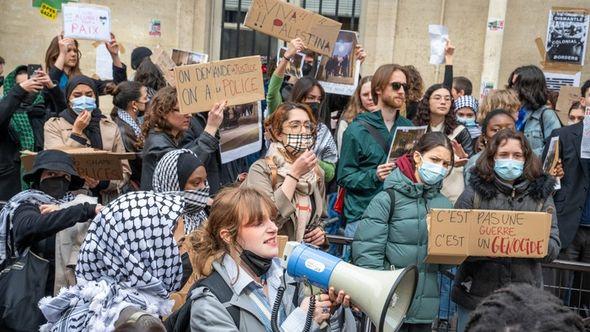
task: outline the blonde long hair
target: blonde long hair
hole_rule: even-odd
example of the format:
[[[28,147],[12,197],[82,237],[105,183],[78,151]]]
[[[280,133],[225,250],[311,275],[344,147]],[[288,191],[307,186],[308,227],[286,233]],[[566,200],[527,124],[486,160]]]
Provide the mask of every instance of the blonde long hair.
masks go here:
[[[212,262],[220,261],[225,254],[236,253],[237,240],[241,227],[247,226],[268,218],[274,220],[278,213],[275,205],[269,197],[257,189],[250,187],[230,187],[219,192],[214,199],[209,217],[205,224],[188,236],[188,249],[191,253],[193,269],[198,277],[204,277],[210,275],[212,271]],[[221,236],[222,229],[230,232],[230,243],[225,242]],[[237,263],[240,258],[232,256]]]
[[[517,94],[514,90],[510,89],[505,89],[501,90],[496,90],[492,91],[486,96],[481,100],[477,114],[477,122],[482,124],[488,113],[495,109],[502,109],[507,111],[512,115],[516,114],[520,107],[520,102]]]

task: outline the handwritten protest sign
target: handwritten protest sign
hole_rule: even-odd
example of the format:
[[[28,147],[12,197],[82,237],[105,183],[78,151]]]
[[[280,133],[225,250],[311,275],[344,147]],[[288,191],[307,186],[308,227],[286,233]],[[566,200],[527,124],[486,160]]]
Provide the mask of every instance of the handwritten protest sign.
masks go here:
[[[210,110],[215,103],[224,100],[228,101],[227,106],[239,105],[265,99],[260,56],[252,56],[250,57],[238,58],[208,63],[175,67],[174,72],[177,90],[178,101],[181,113],[193,113]]]
[[[290,41],[298,37],[303,40],[307,48],[313,51],[324,55],[331,56],[342,24],[338,22],[307,10],[280,0],[253,0],[246,16],[244,24],[251,29],[267,34],[285,41]]]
[[[70,3],[62,5],[63,15],[63,21],[64,37],[70,38],[107,41],[111,41],[111,17],[109,7],[96,5],[84,4],[75,4]]]
[[[123,172],[121,160],[130,159],[135,159],[135,153],[116,153],[100,150],[95,150],[91,148],[80,148],[78,149],[63,149],[63,151],[68,153],[72,158],[74,162],[76,170],[80,176],[86,176],[98,180],[123,180]],[[21,160],[23,167],[26,171],[31,170],[37,153],[26,151],[22,151]]]
[[[428,255],[425,262],[445,264],[459,264],[469,256],[498,257],[518,257],[541,258],[547,255],[550,230],[551,226],[551,214],[542,212],[479,210],[439,209],[432,209],[427,218],[428,230]]]

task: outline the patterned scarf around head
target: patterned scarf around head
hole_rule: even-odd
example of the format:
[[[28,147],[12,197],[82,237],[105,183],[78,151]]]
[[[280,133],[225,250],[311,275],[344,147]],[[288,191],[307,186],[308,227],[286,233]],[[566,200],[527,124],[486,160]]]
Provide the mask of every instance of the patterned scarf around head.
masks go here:
[[[178,149],[167,153],[158,163],[155,169],[153,179],[153,190],[156,192],[173,194],[182,197],[185,202],[185,211],[184,216],[185,234],[188,234],[199,227],[208,217],[204,210],[207,204],[209,197],[209,186],[207,183],[205,188],[194,190],[184,190],[180,187],[180,183],[178,173],[178,163],[180,155],[188,152],[198,158],[191,150],[185,149]]]
[[[150,192],[129,192],[114,200],[99,213],[92,222],[81,248],[76,269],[76,277],[77,285],[60,291],[56,297],[42,299],[38,305],[49,322],[43,326],[40,331],[112,331],[121,311],[126,307],[134,306],[155,316],[165,316],[170,314],[173,302],[168,295],[180,287],[182,276],[182,265],[178,246],[173,237],[173,231],[184,205],[180,197]]]

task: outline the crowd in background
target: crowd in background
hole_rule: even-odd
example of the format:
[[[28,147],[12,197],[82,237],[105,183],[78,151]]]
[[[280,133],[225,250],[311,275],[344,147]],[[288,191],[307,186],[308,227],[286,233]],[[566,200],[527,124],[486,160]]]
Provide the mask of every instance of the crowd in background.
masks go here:
[[[588,262],[587,248],[590,237],[590,167],[581,155],[585,108],[590,105],[590,79],[582,84],[580,100],[570,106],[567,123],[562,124],[551,104],[543,70],[531,64],[514,69],[505,86],[477,99],[471,80],[453,74],[454,46],[446,42],[444,82],[424,82],[413,65],[383,64],[370,76],[362,77],[350,99],[328,94],[310,72],[315,56],[300,39],[294,39],[268,79],[263,124],[265,141],[256,154],[223,164],[220,151],[220,131],[228,101],[218,100],[210,111],[188,115],[179,111],[176,87],[168,85],[161,70],[151,61],[152,50],[141,46],[132,51],[130,69],[119,59],[119,46],[115,37],[105,44],[113,60],[113,81],[86,77],[80,70],[81,54],[77,40],[56,36],[49,44],[42,68],[30,73],[26,64],[17,66],[2,77],[3,96],[0,102],[0,195],[0,267],[7,268],[20,261],[39,268],[37,275],[22,272],[21,277],[40,286],[23,294],[7,288],[9,278],[0,279],[0,288],[12,300],[28,296],[29,301],[7,301],[0,331],[142,331],[272,331],[275,299],[279,290],[285,293],[275,323],[284,331],[300,331],[307,323],[315,330],[327,322],[332,330],[356,332],[360,315],[350,296],[334,288],[311,297],[300,283],[286,275],[286,287],[280,284],[284,273],[278,255],[278,235],[329,250],[328,233],[338,233],[354,239],[337,254],[356,265],[381,271],[417,265],[419,276],[413,301],[401,331],[430,331],[445,297],[457,305],[458,331],[484,331],[517,326],[523,330],[584,330],[579,316],[560,307],[566,299],[557,299],[536,290],[543,287],[541,264],[558,258]],[[471,257],[458,266],[426,263],[428,240],[426,217],[431,208],[445,208],[548,212],[552,216],[547,256],[543,259]],[[90,148],[118,153],[133,152],[137,158],[122,161],[122,180],[105,180],[80,175],[67,148]],[[390,162],[387,155],[397,126],[426,126],[427,130],[408,153]],[[303,78],[287,80],[284,73],[292,56],[305,52]],[[547,172],[543,167],[551,137],[558,137],[560,147],[558,164]],[[511,315],[535,297],[539,312],[527,312],[546,324],[539,327],[529,315]],[[37,152],[33,166],[26,171],[20,157],[23,150]],[[339,225],[334,229],[325,228],[325,219],[339,211]],[[100,95],[112,94],[112,105],[99,105]],[[455,280],[441,286],[445,271],[452,271]],[[357,44],[355,57],[362,62],[367,53]]]

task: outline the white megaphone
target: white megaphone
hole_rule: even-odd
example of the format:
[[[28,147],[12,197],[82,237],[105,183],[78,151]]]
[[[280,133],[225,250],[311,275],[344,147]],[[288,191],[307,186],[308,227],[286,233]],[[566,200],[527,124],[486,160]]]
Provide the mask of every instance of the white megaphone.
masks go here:
[[[396,331],[400,328],[412,302],[418,278],[418,272],[416,266],[411,266],[400,270],[390,271],[380,271],[361,268],[345,262],[312,246],[295,242],[288,242],[285,247],[283,257],[287,264],[287,273],[297,280],[305,280],[315,286],[325,289],[333,286],[336,291],[344,290],[350,297],[356,306],[369,316],[371,320],[376,326],[378,332],[385,332]]]

